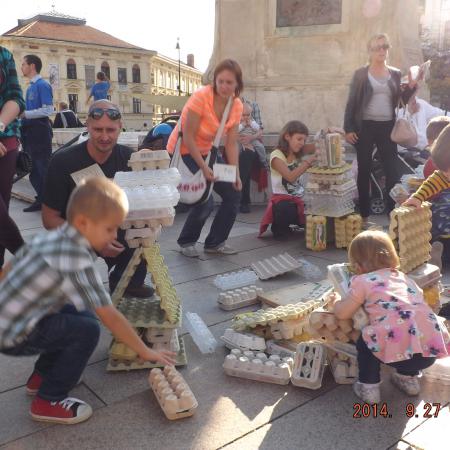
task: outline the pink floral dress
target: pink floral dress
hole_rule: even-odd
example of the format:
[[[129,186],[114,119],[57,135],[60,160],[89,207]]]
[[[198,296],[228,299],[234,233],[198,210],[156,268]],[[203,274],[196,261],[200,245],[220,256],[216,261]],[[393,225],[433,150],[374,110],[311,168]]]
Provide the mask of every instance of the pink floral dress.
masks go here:
[[[370,324],[362,330],[362,337],[369,348],[379,360],[385,363],[395,362],[410,359],[416,353],[421,354],[426,357],[433,357],[442,358],[450,355],[450,336],[446,328],[424,301],[422,290],[410,279],[403,273],[395,269],[386,268],[365,274],[354,276],[351,281],[349,295],[352,300],[363,306],[369,317]]]

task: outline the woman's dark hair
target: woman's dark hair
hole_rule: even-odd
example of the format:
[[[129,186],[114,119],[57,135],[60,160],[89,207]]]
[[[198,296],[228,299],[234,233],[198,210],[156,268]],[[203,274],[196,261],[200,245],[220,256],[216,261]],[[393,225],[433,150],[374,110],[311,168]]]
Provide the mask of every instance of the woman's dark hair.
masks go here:
[[[289,152],[289,144],[285,137],[286,133],[290,136],[297,134],[302,134],[308,137],[309,131],[306,125],[299,121],[294,120],[288,122],[282,129],[280,132],[278,144],[278,149],[282,151],[285,156],[287,156]]]
[[[97,73],[96,77],[101,81],[106,81],[107,79],[107,78],[104,72],[101,71]]]
[[[237,84],[235,91],[235,97],[239,97],[243,89],[243,82],[242,71],[238,63],[231,59],[225,59],[218,64],[215,68],[213,78],[213,90],[217,95],[216,84],[216,79],[219,74],[225,70],[232,72],[235,76]]]
[[[27,55],[23,57],[28,65],[34,64],[36,72],[39,73],[41,72],[42,66],[42,62],[40,58],[38,56],[34,55]]]

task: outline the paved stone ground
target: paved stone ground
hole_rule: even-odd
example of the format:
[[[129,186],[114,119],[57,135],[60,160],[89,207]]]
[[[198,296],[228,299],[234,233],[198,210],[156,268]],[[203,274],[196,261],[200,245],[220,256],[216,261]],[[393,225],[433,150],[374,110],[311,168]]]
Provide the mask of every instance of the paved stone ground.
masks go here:
[[[226,376],[221,367],[226,351],[222,344],[213,355],[202,355],[189,336],[185,336],[189,365],[180,370],[198,399],[199,407],[194,417],[173,422],[167,420],[147,384],[147,371],[108,374],[105,369],[110,335],[103,329],[101,340],[83,376],[83,381],[72,394],[90,402],[95,410],[93,417],[86,423],[74,426],[59,426],[33,422],[28,415],[30,400],[25,394],[25,383],[33,365],[33,358],[12,358],[0,355],[0,447],[10,449],[100,449],[146,449],[163,447],[169,449],[257,449],[404,449],[408,448],[449,449],[448,438],[444,428],[450,423],[450,388],[422,382],[423,390],[417,398],[407,398],[390,384],[388,369],[383,373],[382,397],[387,404],[391,418],[353,418],[354,404],[357,400],[349,386],[335,384],[330,373],[326,371],[322,388],[313,390],[254,382]],[[186,258],[176,251],[176,238],[186,214],[178,214],[174,227],[163,232],[161,247],[186,311],[198,312],[217,339],[230,323],[233,313],[220,310],[216,302],[218,292],[212,283],[214,275],[246,267],[253,261],[287,251],[295,257],[303,256],[319,267],[325,277],[327,263],[344,261],[346,256],[343,250],[330,249],[318,254],[305,250],[303,233],[295,233],[289,241],[277,241],[271,238],[257,239],[258,224],[263,211],[262,207],[254,207],[252,213],[238,216],[229,243],[241,251],[238,255],[218,257],[203,254],[197,261]],[[25,203],[13,199],[10,211],[27,239],[42,229],[39,213],[21,213]],[[267,290],[306,281],[299,273],[294,272],[270,281],[258,283]],[[428,402],[440,402],[443,408],[437,418],[424,419],[424,404]],[[418,417],[406,418],[405,407],[410,402],[416,406]],[[381,225],[387,224],[386,217],[377,217]],[[104,265],[99,262],[104,278],[106,274]]]

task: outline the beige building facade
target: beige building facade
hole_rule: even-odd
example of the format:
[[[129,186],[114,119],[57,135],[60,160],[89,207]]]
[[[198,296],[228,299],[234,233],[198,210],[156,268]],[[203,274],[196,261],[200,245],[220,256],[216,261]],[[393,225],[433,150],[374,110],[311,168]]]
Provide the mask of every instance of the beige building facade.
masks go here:
[[[41,75],[50,82],[53,88],[55,107],[60,100],[65,102],[83,119],[86,115],[88,107],[87,101],[97,72],[102,71],[107,75],[111,83],[110,99],[121,107],[124,119],[124,126],[128,129],[145,129],[160,121],[162,115],[181,109],[187,99],[187,95],[200,86],[202,73],[193,67],[180,62],[181,80],[181,97],[178,91],[178,61],[168,58],[153,51],[135,46],[87,25],[85,20],[52,12],[35,16],[29,19],[19,19],[17,27],[0,36],[0,44],[8,49],[13,53],[18,71],[19,80],[25,92],[28,82],[21,74],[20,65],[24,55],[35,54],[40,57],[43,63]]]

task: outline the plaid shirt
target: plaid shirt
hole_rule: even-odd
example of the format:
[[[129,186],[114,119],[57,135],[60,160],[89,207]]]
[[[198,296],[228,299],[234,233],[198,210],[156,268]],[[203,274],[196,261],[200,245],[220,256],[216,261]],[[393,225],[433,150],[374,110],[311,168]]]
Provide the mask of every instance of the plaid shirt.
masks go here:
[[[25,109],[25,103],[20,85],[18,81],[15,63],[12,55],[5,47],[0,47],[0,111],[6,102],[12,100],[18,104],[21,114]],[[7,137],[20,136],[20,121],[16,118],[7,126],[4,132],[0,132],[0,138]]]
[[[0,349],[13,347],[24,341],[39,320],[45,316],[59,311],[64,304],[71,302],[78,310],[91,309],[111,305],[111,300],[94,265],[96,255],[89,243],[76,229],[66,223],[57,229],[35,236],[30,243],[23,246],[16,254],[12,262],[12,267],[0,283]]]

